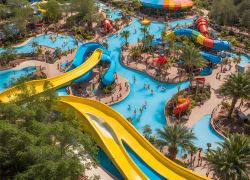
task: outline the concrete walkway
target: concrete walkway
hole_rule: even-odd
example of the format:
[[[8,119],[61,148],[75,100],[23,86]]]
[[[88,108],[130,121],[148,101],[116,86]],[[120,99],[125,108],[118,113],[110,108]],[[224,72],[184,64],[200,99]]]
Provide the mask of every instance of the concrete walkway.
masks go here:
[[[206,101],[203,105],[193,108],[188,120],[186,124],[186,126],[190,127],[190,128],[204,116],[207,114],[211,114],[214,108],[223,100],[223,96],[219,95],[219,92],[218,92],[221,85],[223,84],[224,80],[225,77],[236,71],[235,69],[235,65],[232,61],[232,67],[230,71],[226,71],[225,73],[220,73],[221,77],[219,81],[219,79],[216,79],[216,74],[220,72],[221,68],[219,65],[217,69],[214,69],[212,75],[208,76],[205,76],[206,80],[211,86],[211,95],[210,99]]]

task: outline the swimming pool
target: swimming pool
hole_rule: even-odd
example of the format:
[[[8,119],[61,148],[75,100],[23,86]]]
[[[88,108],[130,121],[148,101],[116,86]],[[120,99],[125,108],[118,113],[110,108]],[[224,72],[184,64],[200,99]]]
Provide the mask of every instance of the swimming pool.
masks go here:
[[[154,131],[158,128],[162,128],[166,124],[166,120],[164,114],[164,107],[167,100],[169,100],[177,91],[179,85],[180,89],[184,89],[188,87],[189,83],[190,82],[186,82],[178,84],[174,84],[160,83],[156,81],[147,75],[143,73],[124,67],[120,62],[120,49],[122,45],[125,41],[119,34],[117,39],[116,35],[111,35],[108,40],[108,48],[111,53],[111,58],[115,58],[117,72],[127,79],[130,85],[130,93],[123,101],[111,106],[127,118],[131,116],[134,126],[141,132],[143,128],[148,123]],[[127,39],[130,44],[136,43],[138,39],[143,37],[143,33],[138,29],[142,26],[138,20],[134,18],[134,22],[124,28],[123,31],[127,30],[131,32],[131,36]],[[157,22],[152,22],[149,27],[149,32],[155,35],[155,38],[159,38],[161,34],[161,30],[165,28],[165,24]],[[144,83],[148,84],[153,91],[153,95],[149,90],[144,89]],[[167,89],[164,93],[156,87],[159,85]],[[147,104],[146,109],[142,110],[142,114],[140,114],[140,109],[146,102]],[[128,105],[131,105],[131,110],[128,110]],[[134,77],[136,78],[136,82],[133,81]],[[133,31],[137,28],[137,32]],[[134,110],[136,110],[136,114],[134,114]],[[140,115],[140,120],[137,119]]]
[[[63,96],[68,95],[68,90],[67,92],[66,87],[62,87],[56,90],[56,91],[58,95],[59,96]]]
[[[98,1],[97,2],[97,6],[100,7],[101,10],[106,13],[108,17],[107,18],[111,20],[113,20],[118,19],[122,17],[121,12],[120,10],[115,9],[112,7],[107,7],[105,4]]]
[[[76,40],[72,37],[71,36],[59,35],[58,36],[54,42],[50,39],[50,35],[49,34],[45,34],[33,38],[24,45],[16,47],[15,48],[18,54],[21,53],[30,53],[34,52],[34,48],[32,47],[32,43],[35,42],[36,42],[40,45],[47,46],[53,48],[61,48],[62,51],[65,51],[69,49],[73,49],[74,48],[76,44]],[[4,51],[4,48],[0,48],[0,53]],[[67,42],[68,43],[64,45],[65,42]],[[53,36],[55,37],[56,35],[54,34]]]
[[[249,62],[250,64],[250,57],[245,54],[241,54],[240,57],[241,57],[241,61],[238,65],[242,67],[245,67]]]
[[[11,69],[0,71],[0,76],[1,80],[0,83],[0,92],[6,89],[7,89],[10,84],[11,81],[14,81],[22,76],[26,76],[31,73],[36,71],[36,67],[28,67],[26,68],[25,68],[18,70]]]
[[[198,139],[194,141],[194,143],[197,147],[201,147],[205,152],[207,149],[207,143],[211,143],[211,149],[216,149],[217,145],[218,146],[217,142],[220,142],[224,140],[217,132],[216,133],[212,127],[211,128],[210,122],[211,114],[207,114],[195,124],[194,124],[192,128],[197,138]]]

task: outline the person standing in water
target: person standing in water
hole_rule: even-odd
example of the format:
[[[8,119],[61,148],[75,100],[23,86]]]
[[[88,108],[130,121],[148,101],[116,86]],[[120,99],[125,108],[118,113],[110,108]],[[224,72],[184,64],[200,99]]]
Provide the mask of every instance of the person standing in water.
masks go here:
[[[134,74],[133,79],[135,85],[136,82],[136,78]]]

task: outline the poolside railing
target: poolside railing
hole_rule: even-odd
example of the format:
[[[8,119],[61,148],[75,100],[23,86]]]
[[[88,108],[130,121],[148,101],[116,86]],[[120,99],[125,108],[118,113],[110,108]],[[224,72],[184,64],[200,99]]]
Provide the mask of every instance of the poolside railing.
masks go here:
[[[218,115],[221,110],[222,105],[220,104],[218,104],[213,110],[211,116],[210,123],[215,132],[221,136],[225,139],[227,139],[227,134],[217,125],[215,121],[218,116]]]

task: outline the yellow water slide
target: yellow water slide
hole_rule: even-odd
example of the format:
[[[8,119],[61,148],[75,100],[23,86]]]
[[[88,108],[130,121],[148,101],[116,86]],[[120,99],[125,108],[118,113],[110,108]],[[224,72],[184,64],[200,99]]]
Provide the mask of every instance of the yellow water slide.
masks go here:
[[[125,149],[124,144],[128,146],[149,166],[166,179],[173,180],[180,180],[184,179],[197,180],[203,180],[207,179],[171,161],[163,155],[155,148],[135,129],[133,125],[128,122],[123,116],[110,107],[96,101],[73,96],[61,96],[57,108],[62,112],[65,108],[71,108],[75,110],[79,116],[79,121],[84,130],[90,132],[95,139],[119,170],[125,179],[133,180],[142,179],[151,179],[144,174],[144,173],[136,164]],[[35,87],[36,91],[39,93],[43,91],[43,87],[46,81],[50,82],[55,88],[63,86],[82,75],[94,67],[99,61],[103,50],[97,49],[85,63],[71,71],[55,77],[43,80],[30,81],[25,84],[29,87]],[[18,88],[14,87],[0,93],[0,98],[1,102],[7,102],[14,98],[13,94],[17,94],[21,91]]]
[[[81,65],[74,69],[66,73],[50,78],[30,81],[25,83],[27,87],[31,89],[32,88],[34,87],[37,93],[41,93],[44,89],[45,82],[49,82],[52,86],[54,88],[58,88],[70,83],[72,81],[77,78],[81,76],[93,68],[100,60],[100,58],[102,54],[102,50],[100,49],[96,49],[92,55]],[[3,102],[8,102],[16,97],[16,95],[21,91],[16,87],[12,87],[0,93],[0,101]]]
[[[40,1],[42,2],[37,2],[33,5],[37,6],[39,12],[40,11],[42,13],[46,13],[46,10],[44,9],[43,8],[46,3],[47,5],[47,1]]]

